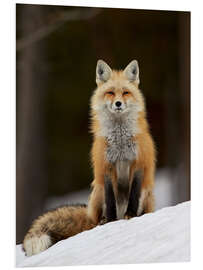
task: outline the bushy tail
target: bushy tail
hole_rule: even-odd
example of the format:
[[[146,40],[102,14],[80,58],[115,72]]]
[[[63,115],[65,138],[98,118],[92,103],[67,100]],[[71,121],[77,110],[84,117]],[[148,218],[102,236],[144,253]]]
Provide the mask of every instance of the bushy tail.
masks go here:
[[[29,230],[25,236],[23,243],[23,248],[25,251],[27,256],[33,255],[43,251],[48,248],[52,245],[61,240],[77,234],[83,231],[88,230],[96,226],[87,216],[87,207],[84,205],[78,205],[76,206],[66,206],[58,208],[55,210],[50,211],[39,217],[34,221]]]

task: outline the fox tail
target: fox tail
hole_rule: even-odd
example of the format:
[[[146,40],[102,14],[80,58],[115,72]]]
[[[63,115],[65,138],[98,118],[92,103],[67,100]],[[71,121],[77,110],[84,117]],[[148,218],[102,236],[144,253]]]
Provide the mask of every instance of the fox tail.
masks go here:
[[[38,217],[32,224],[23,241],[23,248],[27,256],[31,256],[35,254],[39,253],[45,250],[54,244],[59,241],[75,235],[83,231],[91,229],[97,225],[93,223],[87,215],[87,205],[74,205],[72,206],[64,206],[48,212],[43,215]]]

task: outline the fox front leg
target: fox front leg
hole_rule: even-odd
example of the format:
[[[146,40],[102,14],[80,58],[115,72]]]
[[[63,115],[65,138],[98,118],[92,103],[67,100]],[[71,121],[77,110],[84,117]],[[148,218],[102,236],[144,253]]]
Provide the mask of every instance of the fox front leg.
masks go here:
[[[118,178],[117,188],[115,198],[116,196],[116,203],[117,219],[124,219],[125,215],[127,211],[129,200],[129,184],[127,183],[120,182]]]
[[[105,176],[105,200],[104,215],[104,219],[101,224],[119,219],[123,219],[127,210],[129,197],[129,185],[127,184],[123,184],[123,181],[119,181],[116,185],[116,187],[112,185],[112,182],[110,177],[109,176]]]
[[[106,175],[104,178],[105,188],[105,209],[104,218],[105,216],[105,221],[108,222],[116,220],[116,207],[115,196],[114,194],[112,182],[110,177]]]
[[[142,172],[140,171],[136,171],[134,174],[134,175],[131,187],[129,201],[127,210],[126,217],[133,217],[137,216],[137,212],[139,203],[139,200],[141,192],[141,188]]]

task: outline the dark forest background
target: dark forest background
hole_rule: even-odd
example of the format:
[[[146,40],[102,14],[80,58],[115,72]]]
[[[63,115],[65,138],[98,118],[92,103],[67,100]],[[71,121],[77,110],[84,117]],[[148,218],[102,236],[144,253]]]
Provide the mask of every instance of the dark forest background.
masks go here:
[[[47,198],[53,196],[60,196],[78,190],[89,187],[92,180],[92,172],[89,155],[92,139],[89,133],[89,101],[95,86],[95,67],[98,59],[103,59],[113,68],[118,69],[123,68],[133,59],[138,59],[140,70],[140,86],[145,96],[148,115],[148,119],[157,148],[157,168],[169,168],[180,171],[179,186],[177,193],[179,202],[190,199],[190,13],[186,12],[140,10],[55,6],[16,4],[16,127],[16,242],[21,242],[26,231],[30,225],[31,221],[44,211],[44,203]]]

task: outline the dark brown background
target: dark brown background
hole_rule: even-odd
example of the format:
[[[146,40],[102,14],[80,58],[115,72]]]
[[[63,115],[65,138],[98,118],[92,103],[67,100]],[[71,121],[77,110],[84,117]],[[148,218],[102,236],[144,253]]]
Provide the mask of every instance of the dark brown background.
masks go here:
[[[17,174],[16,193],[16,241],[20,243],[32,220],[44,211],[44,201],[51,196],[59,196],[77,190],[88,187],[92,179],[92,172],[89,156],[92,139],[89,133],[89,99],[95,86],[95,67],[98,59],[103,59],[113,68],[123,68],[133,59],[138,59],[140,68],[140,87],[145,95],[148,114],[148,119],[157,148],[158,156],[157,169],[166,168],[181,171],[177,193],[179,202],[190,199],[190,12],[177,12],[119,9],[70,7],[16,4],[16,80],[17,130],[16,135],[17,159],[16,170]]]

